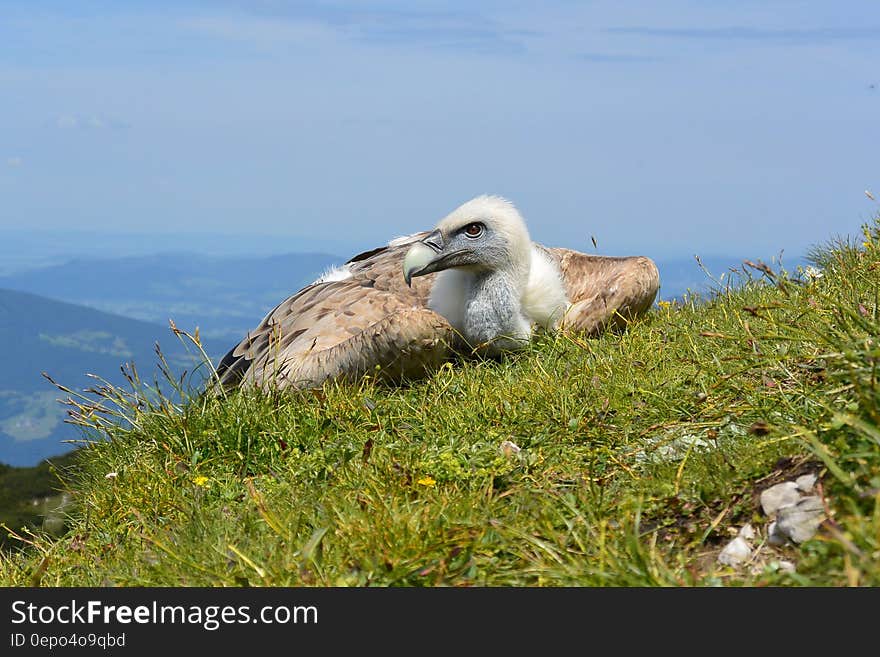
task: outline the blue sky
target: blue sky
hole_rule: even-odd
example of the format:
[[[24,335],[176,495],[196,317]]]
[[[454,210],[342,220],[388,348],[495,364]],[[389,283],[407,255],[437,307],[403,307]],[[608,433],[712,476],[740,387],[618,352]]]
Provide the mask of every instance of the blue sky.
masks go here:
[[[431,225],[462,202],[479,193],[500,193],[519,205],[537,241],[593,251],[590,235],[607,254],[769,256],[783,251],[794,256],[834,235],[853,234],[880,209],[864,192],[880,189],[880,3],[777,0],[630,2],[358,2],[28,1],[1,0],[0,25],[0,228],[245,235],[290,252],[320,240],[364,248]]]

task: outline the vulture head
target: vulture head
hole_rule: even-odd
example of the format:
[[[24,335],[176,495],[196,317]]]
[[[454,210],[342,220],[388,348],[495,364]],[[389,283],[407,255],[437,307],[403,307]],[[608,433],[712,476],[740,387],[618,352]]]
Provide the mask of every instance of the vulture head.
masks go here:
[[[489,355],[521,347],[527,343],[536,324],[549,327],[558,322],[568,305],[565,288],[557,266],[547,254],[532,243],[523,218],[512,203],[498,196],[480,196],[462,205],[441,220],[433,231],[410,247],[403,261],[403,277],[409,285],[413,277],[439,272],[431,290],[428,307],[446,318],[471,347]]]
[[[506,272],[521,279],[528,273],[531,245],[531,241],[523,219],[512,203],[498,197],[482,196],[463,204],[439,222],[434,231],[411,247],[404,259],[404,277],[409,285],[412,277],[454,268],[469,271],[475,274],[486,274],[496,272]]]

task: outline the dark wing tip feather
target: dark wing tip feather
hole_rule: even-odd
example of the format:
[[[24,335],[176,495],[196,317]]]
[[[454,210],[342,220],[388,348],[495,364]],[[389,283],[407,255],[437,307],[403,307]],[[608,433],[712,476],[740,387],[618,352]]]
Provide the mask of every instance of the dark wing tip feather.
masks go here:
[[[221,359],[216,368],[217,376],[219,383],[225,387],[233,387],[239,384],[243,379],[245,373],[250,365],[250,361],[242,355],[235,355],[241,343],[229,350],[227,354]]]
[[[385,246],[376,248],[358,254],[348,260],[345,264],[349,264],[366,260],[376,255],[388,250],[391,247]]]

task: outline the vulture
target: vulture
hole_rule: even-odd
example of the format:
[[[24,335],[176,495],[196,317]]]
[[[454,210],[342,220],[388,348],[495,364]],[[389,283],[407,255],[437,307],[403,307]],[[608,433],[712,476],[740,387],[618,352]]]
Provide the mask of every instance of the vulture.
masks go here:
[[[642,256],[618,257],[590,255],[563,248],[548,248],[532,241],[520,212],[506,198],[484,195],[468,201],[441,220],[434,229],[395,239],[386,245],[355,256],[281,302],[221,360],[217,368],[218,382],[226,389],[249,385],[267,388],[314,388],[333,378],[353,380],[368,374],[397,382],[422,378],[457,354],[495,356],[524,347],[537,330],[566,330],[594,336],[611,327],[620,327],[649,309],[659,288],[659,273],[652,259]]]

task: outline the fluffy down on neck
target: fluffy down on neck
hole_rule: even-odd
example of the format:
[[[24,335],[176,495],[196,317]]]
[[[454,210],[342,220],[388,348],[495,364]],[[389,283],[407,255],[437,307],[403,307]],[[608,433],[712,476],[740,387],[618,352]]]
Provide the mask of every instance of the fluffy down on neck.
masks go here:
[[[556,264],[538,247],[532,246],[528,282],[521,298],[523,314],[533,323],[547,329],[554,329],[563,317],[570,303],[566,293],[564,284],[559,270]]]
[[[522,314],[530,324],[552,329],[558,325],[569,305],[561,275],[555,263],[539,248],[532,246],[530,252],[528,279],[519,296]],[[448,269],[438,274],[432,288],[428,304],[430,308],[447,319],[456,329],[461,330],[464,324],[464,312],[466,301],[472,290],[475,275],[471,272],[459,269]]]

